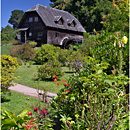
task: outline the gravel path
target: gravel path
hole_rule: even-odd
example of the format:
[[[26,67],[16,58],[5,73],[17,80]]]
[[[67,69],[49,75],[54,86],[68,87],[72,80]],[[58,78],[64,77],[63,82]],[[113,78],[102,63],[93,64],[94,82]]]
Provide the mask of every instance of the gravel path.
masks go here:
[[[39,98],[39,95],[41,99],[43,99],[42,94],[43,96],[44,92],[43,90],[39,90],[39,92],[37,89],[31,88],[30,87],[19,84],[15,84],[14,86],[9,87],[9,90],[16,91],[14,92],[22,93],[22,94],[34,97]],[[47,92],[46,95],[48,97],[54,97],[58,95],[55,93]]]

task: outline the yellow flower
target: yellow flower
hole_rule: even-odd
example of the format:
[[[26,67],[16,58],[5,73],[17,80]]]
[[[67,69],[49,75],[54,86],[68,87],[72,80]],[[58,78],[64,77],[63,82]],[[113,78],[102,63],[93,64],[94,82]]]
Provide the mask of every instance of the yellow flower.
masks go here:
[[[128,40],[128,39],[125,35],[122,39],[123,43],[126,44]]]
[[[123,92],[121,90],[120,95],[123,96]]]

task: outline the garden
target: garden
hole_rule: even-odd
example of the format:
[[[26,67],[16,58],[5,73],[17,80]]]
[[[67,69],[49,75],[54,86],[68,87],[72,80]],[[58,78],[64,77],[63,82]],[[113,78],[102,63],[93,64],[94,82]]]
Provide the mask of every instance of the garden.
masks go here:
[[[86,130],[129,130],[129,42],[129,33],[127,24],[123,24],[123,19],[120,27],[116,25],[115,14],[114,12],[113,14],[106,16],[104,22],[105,29],[102,30],[100,35],[94,28],[94,36],[84,33],[84,38],[88,38],[81,44],[75,44],[68,49],[61,49],[60,47],[56,47],[50,44],[45,44],[40,47],[36,47],[37,43],[30,41],[28,43],[20,45],[12,45],[2,46],[2,47],[1,64],[1,126],[2,130],[28,130],[26,129],[35,130]],[[43,100],[27,96],[11,91],[8,88],[15,83],[21,84],[33,88],[51,92],[57,93],[57,96],[52,98],[51,102],[43,102]],[[121,2],[118,6],[120,11],[118,15],[122,17],[129,12],[123,8],[125,2]]]

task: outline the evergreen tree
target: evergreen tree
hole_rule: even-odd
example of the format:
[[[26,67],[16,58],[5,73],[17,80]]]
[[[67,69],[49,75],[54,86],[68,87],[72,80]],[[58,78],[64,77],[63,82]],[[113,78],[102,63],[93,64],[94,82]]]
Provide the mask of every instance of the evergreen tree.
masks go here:
[[[10,18],[8,22],[8,23],[12,24],[14,29],[17,28],[18,25],[24,13],[24,11],[22,10],[15,10],[10,13],[12,13]]]

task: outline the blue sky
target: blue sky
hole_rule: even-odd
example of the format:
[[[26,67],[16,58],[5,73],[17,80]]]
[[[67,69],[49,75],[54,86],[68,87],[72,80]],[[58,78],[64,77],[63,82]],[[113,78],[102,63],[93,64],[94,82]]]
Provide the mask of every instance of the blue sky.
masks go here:
[[[8,25],[8,24],[10,25],[8,22],[9,19],[11,15],[11,11],[16,10],[16,9],[19,10],[23,10],[24,12],[31,8],[37,4],[45,5],[46,6],[50,6],[49,4],[51,3],[50,0],[1,0],[1,27],[4,27]]]

